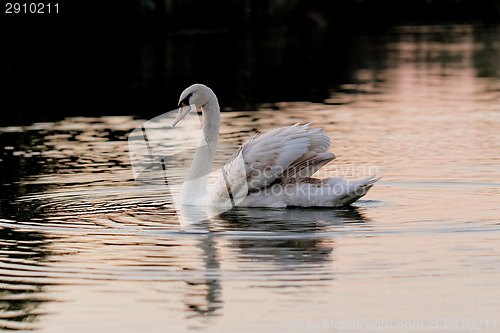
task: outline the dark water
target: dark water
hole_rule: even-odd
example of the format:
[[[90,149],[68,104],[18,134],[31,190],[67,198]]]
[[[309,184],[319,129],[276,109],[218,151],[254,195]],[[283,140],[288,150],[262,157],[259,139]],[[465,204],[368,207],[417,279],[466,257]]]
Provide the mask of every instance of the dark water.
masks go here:
[[[330,96],[330,89],[339,89],[342,84],[356,81],[355,72],[359,66],[380,66],[385,52],[376,37],[368,38],[346,31],[293,31],[257,32],[220,32],[204,33],[198,30],[189,30],[160,37],[147,35],[126,38],[119,35],[85,35],[70,39],[60,34],[6,34],[1,36],[5,46],[0,53],[0,87],[3,92],[0,106],[4,111],[0,118],[3,124],[29,124],[36,121],[52,121],[69,116],[133,115],[142,118],[150,118],[172,109],[177,105],[180,92],[195,82],[205,83],[217,92],[222,107],[227,110],[257,110],[261,103],[272,103],[284,101],[308,101],[321,102]]]
[[[342,330],[346,323],[356,322],[353,331],[372,332],[375,324],[387,331],[391,324],[394,331],[492,331],[500,329],[500,291],[498,277],[500,270],[500,159],[500,29],[468,26],[400,26],[383,36],[361,36],[321,48],[327,41],[306,41],[317,48],[303,49],[279,35],[245,39],[235,49],[205,58],[192,56],[197,50],[189,42],[184,50],[167,47],[177,38],[195,39],[221,51],[224,37],[218,43],[194,35],[167,39],[164,51],[154,56],[124,54],[125,60],[136,56],[141,66],[123,72],[136,77],[136,95],[122,94],[132,88],[120,85],[120,62],[107,78],[98,78],[94,87],[64,87],[63,82],[50,81],[58,94],[69,93],[53,110],[69,115],[55,120],[0,127],[1,204],[0,227],[0,326],[12,329],[33,329],[50,332],[106,331],[111,332],[172,332],[199,329],[216,332],[253,331]],[[235,209],[186,229],[181,227],[168,196],[154,189],[135,186],[128,154],[127,135],[150,116],[157,116],[171,99],[172,106],[194,71],[214,89],[228,111],[222,114],[221,155],[230,156],[232,149],[254,133],[299,122],[311,122],[329,133],[337,160],[325,167],[329,173],[357,179],[376,172],[384,178],[351,209]],[[108,92],[107,87],[115,87],[94,110],[111,116],[73,116],[92,104],[92,94]],[[135,111],[144,117],[119,116],[120,110],[105,110],[118,95],[126,113]],[[246,62],[231,63],[233,50],[249,53]],[[74,71],[91,76],[102,71],[83,64]],[[158,52],[154,45],[139,52]],[[147,72],[160,68],[166,72],[157,75]],[[307,36],[297,36],[303,46]],[[29,99],[19,103],[29,108]],[[150,61],[164,62],[159,67]]]

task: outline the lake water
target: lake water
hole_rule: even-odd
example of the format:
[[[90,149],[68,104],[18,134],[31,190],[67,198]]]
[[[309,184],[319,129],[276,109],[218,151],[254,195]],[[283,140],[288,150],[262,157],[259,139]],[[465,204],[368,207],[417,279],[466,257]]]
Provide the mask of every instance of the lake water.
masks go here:
[[[205,332],[371,331],[443,331],[480,332],[500,330],[500,29],[463,26],[400,26],[385,37],[360,37],[359,41],[371,54],[353,52],[355,66],[350,79],[329,90],[322,103],[286,101],[258,105],[257,110],[223,112],[220,143],[221,159],[230,155],[235,147],[258,130],[262,132],[299,122],[310,122],[328,132],[337,159],[325,167],[329,173],[352,179],[376,173],[383,178],[358,203],[347,209],[235,209],[185,229],[180,226],[169,197],[160,191],[134,185],[126,137],[145,120],[124,116],[94,117],[69,117],[61,120],[0,128],[2,178],[0,215],[0,328],[46,332],[179,332],[201,329]],[[169,92],[176,99],[181,91]]]

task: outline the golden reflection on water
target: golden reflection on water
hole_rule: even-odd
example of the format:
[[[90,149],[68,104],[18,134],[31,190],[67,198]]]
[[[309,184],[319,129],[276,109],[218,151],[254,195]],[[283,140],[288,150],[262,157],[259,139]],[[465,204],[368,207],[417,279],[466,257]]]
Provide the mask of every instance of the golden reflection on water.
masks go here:
[[[337,211],[309,209],[271,210],[235,209],[185,232],[180,229],[167,196],[134,185],[127,155],[126,135],[141,122],[128,117],[73,118],[50,124],[35,124],[27,128],[3,128],[2,133],[42,133],[42,138],[14,153],[44,160],[45,173],[20,179],[23,186],[35,186],[40,193],[28,193],[17,200],[18,207],[27,207],[26,218],[18,221],[3,220],[1,261],[0,325],[16,329],[35,328],[48,332],[107,331],[180,331],[199,328],[208,331],[290,331],[292,323],[320,320],[346,321],[360,319],[383,321],[467,319],[498,320],[500,257],[498,198],[500,191],[499,153],[500,149],[500,62],[499,40],[484,36],[472,26],[438,27],[401,27],[383,44],[385,58],[357,69],[355,82],[336,90],[324,104],[305,102],[278,102],[253,112],[223,112],[220,162],[232,154],[234,147],[256,132],[300,122],[310,122],[323,128],[332,138],[332,150],[338,158],[325,169],[330,174],[352,178],[367,176],[376,171],[383,178],[354,209]]]

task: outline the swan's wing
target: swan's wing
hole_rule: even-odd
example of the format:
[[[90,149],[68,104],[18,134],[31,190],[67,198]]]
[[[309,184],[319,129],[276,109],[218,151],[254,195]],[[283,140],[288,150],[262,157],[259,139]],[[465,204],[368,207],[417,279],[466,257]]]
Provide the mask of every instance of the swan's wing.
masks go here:
[[[246,141],[232,156],[221,171],[214,185],[214,202],[227,201],[230,197],[232,201],[241,200],[250,192],[266,187],[274,182],[296,177],[308,177],[315,173],[318,169],[333,159],[334,155],[326,152],[330,146],[330,138],[319,128],[309,129],[309,124],[302,125],[296,124],[289,127],[279,128],[259,136],[255,135]]]
[[[309,129],[309,124],[302,125],[296,124],[294,126],[279,128],[262,135],[252,137],[243,144],[241,148],[241,153],[247,173],[247,181],[249,191],[265,187],[276,181],[285,177],[291,177],[297,174],[306,174],[313,173],[320,167],[325,164],[325,157],[331,157],[334,155],[325,152],[330,146],[330,138],[319,128]],[[318,164],[322,164],[316,168]]]
[[[335,159],[335,155],[331,153],[327,152],[322,152],[308,151],[302,156],[291,164],[283,174],[281,178],[285,181],[292,178],[307,178],[312,176],[318,170],[329,162]]]

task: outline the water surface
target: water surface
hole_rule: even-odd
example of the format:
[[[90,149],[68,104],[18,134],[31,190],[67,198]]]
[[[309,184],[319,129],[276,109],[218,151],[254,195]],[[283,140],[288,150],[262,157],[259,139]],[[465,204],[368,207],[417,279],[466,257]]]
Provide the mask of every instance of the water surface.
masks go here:
[[[57,332],[105,331],[110,332],[174,332],[201,329],[208,332],[256,331],[277,332],[302,330],[338,329],[346,323],[357,322],[349,331],[372,332],[375,324],[408,325],[415,331],[459,329],[469,331],[500,329],[500,283],[500,215],[498,210],[500,190],[500,42],[498,29],[483,30],[473,26],[401,26],[385,38],[365,37],[376,57],[359,54],[353,77],[329,92],[323,103],[287,101],[259,105],[259,110],[222,113],[220,161],[257,130],[262,132],[299,122],[310,122],[323,128],[332,138],[332,150],[338,158],[325,167],[328,173],[354,179],[377,173],[384,178],[350,209],[234,209],[185,229],[181,228],[169,197],[154,188],[135,186],[126,143],[128,133],[146,120],[125,116],[101,117],[69,117],[58,121],[0,128],[2,179],[0,234],[0,327]]]

